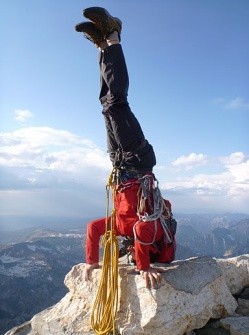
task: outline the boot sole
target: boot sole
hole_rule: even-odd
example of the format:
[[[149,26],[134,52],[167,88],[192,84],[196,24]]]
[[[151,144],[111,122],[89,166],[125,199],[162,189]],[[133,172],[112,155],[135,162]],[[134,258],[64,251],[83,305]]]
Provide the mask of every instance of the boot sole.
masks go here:
[[[96,28],[100,30],[106,38],[108,34],[109,34],[116,30],[119,34],[121,33],[122,25],[122,24],[121,20],[110,15],[110,14],[106,9],[99,7],[92,7],[88,8],[83,11],[83,15],[88,19],[94,22],[96,26]],[[107,29],[110,28],[112,29]]]

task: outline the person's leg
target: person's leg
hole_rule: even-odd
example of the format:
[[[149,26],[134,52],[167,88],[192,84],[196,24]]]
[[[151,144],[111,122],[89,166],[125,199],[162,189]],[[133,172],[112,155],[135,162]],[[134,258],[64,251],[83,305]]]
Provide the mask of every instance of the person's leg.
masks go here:
[[[105,83],[104,88],[102,84],[100,95],[100,101],[103,107],[103,112],[108,111],[111,107],[116,105],[120,106],[125,107],[129,109],[127,98],[129,85],[129,79],[125,60],[121,44],[114,44],[100,51],[100,73]]]
[[[116,153],[118,150],[118,145],[115,138],[112,126],[110,119],[108,115],[104,113],[104,118],[107,136],[107,147],[112,163],[114,163],[115,159]],[[101,48],[99,55],[100,78],[100,90],[99,99],[100,101],[105,100],[109,90],[108,86],[102,74],[102,63],[103,53]]]
[[[144,135],[138,121],[130,109],[127,99],[129,83],[129,79],[125,60],[121,45],[119,44],[114,44],[101,51],[100,64],[100,71],[102,79],[102,84],[100,94],[100,101],[103,107],[103,113],[107,127],[108,141],[108,151],[112,152],[118,148],[124,152],[132,151],[138,147],[144,140]]]
[[[135,233],[135,257],[137,266],[139,270],[147,270],[150,266],[150,253],[160,252],[153,246],[153,243],[150,242],[156,242],[162,238],[164,233],[164,232],[158,219],[156,222],[152,221],[148,222],[140,222],[134,227]]]
[[[84,10],[83,15],[94,22],[87,22],[77,25],[75,29],[81,32],[99,48],[101,49],[100,60],[101,87],[100,94],[100,99],[103,109],[107,131],[107,139],[108,149],[113,165],[125,169],[144,172],[151,171],[156,162],[155,154],[152,147],[145,138],[143,132],[137,119],[131,111],[127,100],[129,81],[126,64],[122,48],[119,43],[122,24],[120,20],[111,16],[104,8],[96,7],[92,7]]]
[[[176,246],[175,236],[172,237],[173,241],[170,243],[165,242],[167,241],[162,241],[162,247],[160,251],[160,252],[156,258],[156,262],[163,263],[168,263],[172,262],[175,258]]]
[[[108,152],[113,152],[117,146],[123,155],[123,159],[122,163],[125,168],[131,168],[147,171],[151,171],[156,162],[155,155],[152,147],[145,139],[143,132],[139,123],[135,116],[130,109],[127,99],[129,83],[129,79],[125,60],[122,48],[120,44],[114,44],[102,50],[100,65],[101,74],[104,84],[101,91],[100,100],[103,107],[103,113],[107,126],[107,131],[109,142]],[[110,144],[110,139],[112,140]]]

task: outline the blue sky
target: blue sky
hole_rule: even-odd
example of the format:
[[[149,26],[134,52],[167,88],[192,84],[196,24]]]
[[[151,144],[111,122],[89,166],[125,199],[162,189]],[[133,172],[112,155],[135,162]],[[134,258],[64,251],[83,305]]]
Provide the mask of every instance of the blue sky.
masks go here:
[[[82,34],[74,32],[74,26],[83,20],[82,9],[91,6],[103,6],[123,21],[122,41],[130,76],[129,102],[157,156],[157,165],[154,170],[164,196],[172,201],[174,212],[220,213],[230,211],[249,213],[249,48],[249,2],[245,0],[154,0],[97,1],[39,0],[2,0],[0,4],[0,41],[1,45],[0,62],[1,75],[0,84],[0,168],[1,176],[0,209],[2,215],[38,215],[83,217],[105,215],[105,183],[111,167],[106,151],[106,135],[99,100],[98,50]]]

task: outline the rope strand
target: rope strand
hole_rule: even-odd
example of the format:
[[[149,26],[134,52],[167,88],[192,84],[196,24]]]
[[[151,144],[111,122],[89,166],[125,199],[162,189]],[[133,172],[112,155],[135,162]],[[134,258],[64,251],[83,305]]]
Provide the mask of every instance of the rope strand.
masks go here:
[[[166,238],[169,243],[173,241],[169,228],[166,222],[166,220],[170,218],[171,214],[166,206],[159,187],[159,182],[155,177],[152,184],[151,180],[152,176],[150,175],[146,175],[140,179],[141,186],[139,191],[140,193],[139,201],[138,202],[137,215],[139,219],[133,227],[134,238],[142,245],[150,245],[154,243],[157,232],[157,220],[159,220],[162,227],[164,231]],[[136,226],[142,222],[148,222],[148,224],[152,224],[154,221],[154,235],[152,241],[148,242],[144,242],[138,238],[136,231]],[[145,211],[146,207],[146,199],[150,204],[150,196],[151,192],[153,199],[153,211],[149,214]]]
[[[114,229],[116,212],[115,207],[116,189],[113,189],[112,195],[113,197],[113,208],[110,218],[109,214],[110,190],[115,172],[113,169],[107,184],[107,196],[106,219],[106,231],[102,239],[102,245],[104,246],[103,263],[101,277],[99,286],[95,300],[92,308],[91,323],[92,328],[97,335],[106,335],[111,332],[115,335],[115,319],[117,310],[118,296],[118,256],[119,252],[118,243]]]

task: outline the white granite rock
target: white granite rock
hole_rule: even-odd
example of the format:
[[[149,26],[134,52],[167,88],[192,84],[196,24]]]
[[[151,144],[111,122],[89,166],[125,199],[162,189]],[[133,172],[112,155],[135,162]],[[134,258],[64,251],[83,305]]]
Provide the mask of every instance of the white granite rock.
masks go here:
[[[244,255],[236,258],[217,260],[206,257],[193,258],[183,261],[176,261],[164,267],[165,271],[162,275],[163,279],[161,286],[156,290],[146,289],[143,278],[130,267],[121,264],[119,268],[119,305],[116,324],[121,335],[182,335],[188,333],[195,329],[202,328],[211,318],[216,319],[224,317],[233,316],[238,304],[232,295],[239,292],[249,283],[249,255]],[[25,332],[21,333],[17,329],[5,335],[88,335],[92,334],[90,323],[91,307],[95,299],[101,273],[101,269],[94,270],[92,274],[92,280],[84,283],[83,276],[83,271],[85,264],[78,264],[68,273],[65,279],[65,285],[70,289],[64,298],[51,308],[43,311],[32,318],[29,330],[26,326]],[[238,335],[239,333],[231,334],[234,328],[230,326],[231,335]]]
[[[243,288],[247,286],[249,286],[249,256],[247,253],[246,255],[242,255],[240,256],[227,259],[218,259],[216,260],[220,267],[222,271],[228,287],[232,294],[236,294],[240,293]]]

